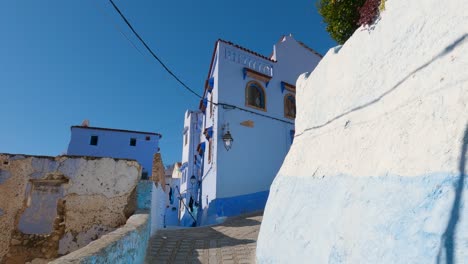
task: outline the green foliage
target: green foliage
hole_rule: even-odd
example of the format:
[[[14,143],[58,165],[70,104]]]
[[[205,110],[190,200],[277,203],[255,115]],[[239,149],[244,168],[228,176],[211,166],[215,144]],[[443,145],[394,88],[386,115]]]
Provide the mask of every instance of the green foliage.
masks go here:
[[[343,44],[354,32],[359,26],[358,23],[360,16],[359,12],[359,8],[364,4],[365,0],[318,0],[317,5],[319,12],[322,16],[324,21],[327,25],[327,30],[330,34],[332,38],[338,42],[339,44]]]
[[[381,2],[379,8],[380,12],[384,11],[385,9],[385,4],[386,0],[381,0]]]

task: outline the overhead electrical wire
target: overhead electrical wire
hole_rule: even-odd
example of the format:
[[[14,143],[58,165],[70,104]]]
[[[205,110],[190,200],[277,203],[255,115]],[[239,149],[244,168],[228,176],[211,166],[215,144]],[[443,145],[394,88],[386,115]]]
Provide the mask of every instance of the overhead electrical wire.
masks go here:
[[[201,96],[189,87],[173,73],[151,49],[135,30],[133,27],[112,0],[109,0],[112,5],[114,8],[119,14],[128,26],[135,35],[141,42],[148,51],[161,65],[168,73],[172,76],[184,87],[193,94],[199,98],[203,98]]]
[[[132,46],[134,48],[145,58],[148,59],[143,53],[136,45],[124,32],[118,24],[114,22],[106,11],[98,5],[98,3],[94,1],[92,1],[95,5],[96,9],[105,17],[109,20],[112,25],[113,23],[113,25],[117,31],[121,33],[121,34]]]
[[[165,70],[178,82],[187,90],[194,95],[199,98],[204,98],[192,89],[179,78],[151,49],[136,31],[127,19],[114,2],[113,0],[109,0],[109,1],[117,12],[127,25],[130,29],[141,42],[154,59],[156,59]],[[211,101],[207,99],[207,101],[217,106],[218,105],[236,109],[257,115],[263,117],[289,124],[295,124],[292,122],[284,120],[264,114],[259,113],[243,108],[237,106],[224,103],[216,103]]]

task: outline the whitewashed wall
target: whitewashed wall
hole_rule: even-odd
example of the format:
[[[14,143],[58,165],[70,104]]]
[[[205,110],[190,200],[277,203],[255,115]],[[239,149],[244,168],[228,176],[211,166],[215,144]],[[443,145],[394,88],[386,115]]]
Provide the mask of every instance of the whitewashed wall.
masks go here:
[[[466,11],[459,7],[467,4],[462,0],[443,2],[434,0],[420,1],[391,0],[386,2],[386,8],[374,29],[368,30],[360,28],[344,46],[331,49],[311,75],[303,75],[298,81],[296,132],[295,140],[271,188],[257,247],[257,259],[259,263],[468,263],[468,227],[466,153],[468,141],[468,28]]]

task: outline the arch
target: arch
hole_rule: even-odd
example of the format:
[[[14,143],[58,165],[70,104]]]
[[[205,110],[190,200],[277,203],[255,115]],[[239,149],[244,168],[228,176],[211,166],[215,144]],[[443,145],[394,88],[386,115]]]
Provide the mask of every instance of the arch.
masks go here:
[[[245,93],[245,105],[259,110],[266,111],[266,95],[265,90],[261,84],[255,81],[251,81],[247,83]]]
[[[289,93],[285,95],[284,100],[284,116],[291,119],[295,119],[296,115],[296,103],[295,96],[292,94]]]

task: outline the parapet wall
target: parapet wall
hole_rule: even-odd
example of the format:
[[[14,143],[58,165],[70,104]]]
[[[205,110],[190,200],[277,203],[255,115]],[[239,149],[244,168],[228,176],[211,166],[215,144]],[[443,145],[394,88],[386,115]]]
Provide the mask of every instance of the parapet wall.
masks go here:
[[[131,263],[144,263],[150,232],[150,218],[149,212],[136,214],[130,217],[124,226],[110,233],[103,236],[99,239],[82,248],[56,260],[49,264],[62,264],[81,263],[85,264],[90,263],[96,264],[97,263],[120,263],[124,264]]]
[[[56,260],[51,263],[111,263],[116,264],[143,263],[145,259],[149,238],[158,229],[163,228],[165,203],[165,193],[159,184],[156,184],[152,181],[147,180],[138,182],[137,191],[137,213],[129,218],[126,225],[92,242],[85,247],[71,253]]]
[[[136,190],[141,168],[137,161],[104,158],[66,156],[52,157],[0,154],[0,263],[7,262],[23,263],[37,258],[42,259],[52,259],[76,250],[123,225],[126,221],[136,210]]]

